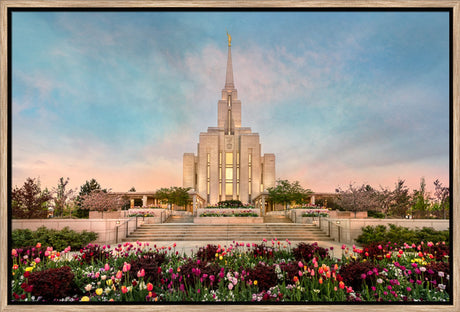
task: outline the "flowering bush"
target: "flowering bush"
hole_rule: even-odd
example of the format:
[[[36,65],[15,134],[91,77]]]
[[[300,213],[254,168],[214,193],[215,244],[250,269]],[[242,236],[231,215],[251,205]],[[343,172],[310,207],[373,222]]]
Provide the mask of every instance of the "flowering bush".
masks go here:
[[[249,208],[254,208],[254,206],[250,204],[243,204],[241,201],[237,200],[227,200],[225,201],[221,201],[214,205],[207,206],[206,208],[212,208],[210,209],[221,208],[244,208],[248,209]]]
[[[162,212],[157,210],[162,209],[161,207],[152,207],[146,208],[142,207],[144,208],[130,209],[128,211],[128,217],[159,217],[161,213]]]
[[[259,215],[250,210],[246,210],[238,211],[233,210],[229,211],[214,211],[204,212],[200,214],[200,217],[258,217]]]
[[[328,217],[329,215],[329,210],[325,209],[308,209],[310,210],[306,210],[302,215],[302,217]]]
[[[234,242],[228,246],[210,245],[200,248],[196,254],[186,255],[175,250],[175,244],[171,247],[159,247],[140,242],[119,244],[115,247],[90,245],[69,257],[69,248],[59,253],[51,247],[44,248],[38,243],[34,251],[12,249],[11,253],[12,261],[10,302],[20,301],[45,303],[68,302],[157,302],[161,304],[176,302],[347,302],[388,302],[392,301],[435,302],[450,301],[452,288],[448,253],[440,261],[432,252],[437,244],[431,243],[416,245],[395,245],[390,243],[376,248],[383,251],[384,257],[373,257],[363,248],[342,246],[342,257],[337,259],[329,255],[329,249],[319,247],[316,243],[311,244],[301,243],[292,249],[290,241],[283,242],[273,239],[270,244],[265,238],[261,244]]]

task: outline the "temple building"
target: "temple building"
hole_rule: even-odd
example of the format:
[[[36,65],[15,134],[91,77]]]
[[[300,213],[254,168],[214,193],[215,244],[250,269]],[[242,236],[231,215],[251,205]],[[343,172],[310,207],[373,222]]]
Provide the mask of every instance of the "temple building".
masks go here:
[[[275,154],[262,154],[259,133],[253,133],[249,127],[242,127],[241,105],[234,82],[231,49],[231,38],[228,34],[228,53],[225,84],[218,103],[217,127],[209,127],[207,131],[200,133],[197,154],[191,153],[184,153],[183,160],[183,187],[191,187],[196,194],[205,200],[208,205],[212,205],[224,200],[239,200],[245,203],[251,203],[268,188],[275,186]]]

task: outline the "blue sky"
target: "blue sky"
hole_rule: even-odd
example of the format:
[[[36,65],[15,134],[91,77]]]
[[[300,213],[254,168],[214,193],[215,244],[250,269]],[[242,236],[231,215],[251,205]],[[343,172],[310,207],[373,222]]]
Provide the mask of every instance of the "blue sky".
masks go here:
[[[27,177],[39,177],[43,186],[55,186],[60,177],[68,177],[74,189],[93,177],[103,186],[118,191],[127,191],[133,186],[142,191],[182,184],[182,157],[184,152],[196,152],[199,133],[217,125],[217,102],[224,86],[227,48],[226,30],[232,35],[232,52],[235,83],[242,106],[242,123],[261,135],[262,153],[275,153],[277,178],[300,181],[303,186],[319,192],[332,192],[351,183],[393,187],[398,178],[405,179],[410,188],[416,188],[424,176],[429,187],[435,179],[449,185],[449,24],[447,12],[14,12],[12,20],[13,185],[22,185]]]

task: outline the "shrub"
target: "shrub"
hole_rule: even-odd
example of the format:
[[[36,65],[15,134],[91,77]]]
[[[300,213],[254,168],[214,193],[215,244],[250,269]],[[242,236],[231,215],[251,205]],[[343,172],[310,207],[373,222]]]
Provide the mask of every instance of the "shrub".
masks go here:
[[[385,214],[381,212],[372,210],[370,210],[366,213],[368,213],[368,217],[375,218],[377,218],[381,219],[385,218]]]
[[[450,268],[449,263],[441,262],[432,262],[427,265],[426,266],[426,273],[427,273],[426,277],[428,282],[432,281],[436,281],[435,287],[436,286],[440,284],[446,285],[446,291],[449,291],[450,283],[447,282],[447,275],[450,275]],[[440,272],[442,272],[443,276],[440,275]]]
[[[147,282],[158,283],[162,275],[161,268],[161,264],[165,263],[166,255],[163,253],[156,253],[150,252],[142,255],[138,258],[133,260],[130,262],[131,266],[130,272],[136,276],[137,276],[137,272],[144,268],[145,274],[144,280]]]
[[[342,278],[345,285],[350,286],[355,290],[362,290],[363,286],[363,282],[369,285],[376,279],[377,275],[374,273],[378,273],[380,271],[380,267],[377,265],[375,265],[371,262],[361,262],[353,261],[344,265],[340,268],[339,273]],[[365,275],[365,278],[362,277]]]
[[[181,266],[181,274],[184,278],[188,284],[194,285],[195,283],[199,282],[203,275],[203,274],[207,274],[208,277],[212,275],[217,276],[221,270],[221,268],[218,264],[205,261],[189,259],[185,264]],[[211,280],[207,278],[202,280],[202,282],[206,287],[210,287]]]
[[[273,248],[265,246],[265,244],[254,244],[251,253],[254,258],[258,258],[261,257],[265,259],[274,259]]]
[[[384,242],[372,242],[367,244],[363,245],[363,253],[359,255],[362,258],[366,258],[374,260],[381,260],[385,258],[385,255],[393,248],[388,243]]]
[[[213,261],[215,258],[215,253],[216,255],[218,248],[219,250],[218,246],[209,244],[208,245],[204,247],[200,247],[197,253],[197,258],[203,261]]]
[[[259,288],[259,290],[268,290],[272,287],[276,286],[278,284],[278,280],[274,265],[268,266],[260,262],[252,269],[248,273],[249,278],[253,281],[257,281],[257,285]]]
[[[285,277],[287,280],[287,284],[292,283],[295,276],[300,276],[298,275],[299,269],[298,262],[290,262],[288,263],[282,263],[280,264],[280,268],[282,272],[285,272]]]
[[[109,249],[103,248],[96,244],[95,245],[91,244],[89,244],[84,248],[80,249],[80,255],[76,255],[75,257],[82,263],[90,263],[98,261],[100,262],[104,262],[108,259],[112,257],[112,254]]]
[[[429,242],[427,241],[438,242],[443,241],[447,243],[449,242],[449,230],[439,231],[429,228],[416,229],[414,230],[407,228],[390,224],[388,228],[384,225],[379,225],[375,227],[367,226],[362,228],[362,233],[357,237],[357,242],[361,244],[367,244],[373,242],[386,242],[390,241],[394,243],[401,244],[407,243],[410,244],[418,244],[422,241]]]
[[[226,201],[222,201],[218,202],[217,206],[224,208],[234,208],[243,207],[243,203],[241,201],[237,200],[224,200]]]
[[[329,257],[328,252],[325,248],[319,247],[317,243],[316,242],[312,244],[303,243],[299,243],[296,248],[293,249],[293,254],[296,260],[299,261],[304,261],[308,262],[315,258],[320,259],[318,258],[324,259]]]
[[[69,246],[73,249],[79,249],[88,244],[88,243],[97,239],[97,233],[84,231],[80,233],[78,233],[66,227],[59,231],[59,230],[48,229],[43,226],[34,231],[27,229],[19,229],[12,231],[12,248],[19,248],[29,246],[34,246],[38,243],[40,243],[44,246],[52,246],[56,250],[63,250]]]
[[[69,266],[62,266],[64,267],[48,269],[41,271],[31,273],[28,279],[28,283],[32,288],[32,295],[38,297],[42,297],[43,300],[52,301],[55,299],[60,299],[80,293],[79,290],[74,281],[74,275]]]

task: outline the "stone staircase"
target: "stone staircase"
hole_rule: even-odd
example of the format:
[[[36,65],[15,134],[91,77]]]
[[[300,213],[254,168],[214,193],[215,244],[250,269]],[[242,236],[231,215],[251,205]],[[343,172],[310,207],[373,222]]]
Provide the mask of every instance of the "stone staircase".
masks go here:
[[[149,242],[172,241],[176,242],[183,241],[229,241],[252,242],[261,242],[264,238],[270,241],[276,237],[279,241],[283,240],[312,242],[317,241],[333,241],[327,235],[314,225],[287,223],[234,224],[210,225],[187,223],[175,223],[174,222],[161,224],[146,224],[140,227],[126,238],[122,241],[140,241]],[[180,219],[173,218],[175,221]]]

